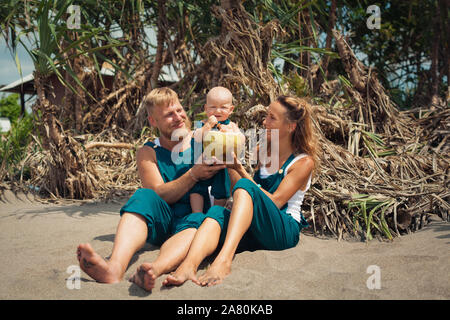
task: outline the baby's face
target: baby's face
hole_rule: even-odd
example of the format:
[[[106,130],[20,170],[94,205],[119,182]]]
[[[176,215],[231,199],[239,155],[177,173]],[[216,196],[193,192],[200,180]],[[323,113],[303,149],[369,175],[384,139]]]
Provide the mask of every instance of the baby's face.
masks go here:
[[[208,118],[213,115],[217,118],[218,121],[224,121],[228,119],[228,118],[231,114],[234,108],[231,101],[227,99],[222,99],[208,98],[205,105],[205,112]]]

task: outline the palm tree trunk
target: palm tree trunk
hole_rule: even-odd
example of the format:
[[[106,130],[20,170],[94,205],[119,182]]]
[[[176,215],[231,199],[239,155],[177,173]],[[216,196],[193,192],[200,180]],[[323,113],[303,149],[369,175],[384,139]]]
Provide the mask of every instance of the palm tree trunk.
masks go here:
[[[45,190],[59,197],[78,199],[92,198],[97,185],[97,175],[93,167],[89,165],[87,158],[83,150],[73,138],[65,133],[60,122],[56,117],[57,107],[51,103],[47,98],[45,84],[48,79],[42,78],[39,73],[34,72],[34,84],[36,88],[38,96],[38,100],[33,107],[36,115],[40,115],[39,124],[43,146],[50,153],[51,157],[48,161],[49,167],[47,176],[42,178]]]
[[[227,10],[231,9],[236,8],[239,6],[239,1],[237,0],[221,0],[220,2],[223,9]]]
[[[448,58],[445,61],[445,70],[447,77],[447,85],[446,102],[450,104],[450,65],[448,57],[450,56],[450,41],[448,37],[450,37],[450,26],[448,14],[449,8],[449,1],[444,0],[440,0],[441,7],[441,11],[443,15],[441,21],[443,21],[444,27],[442,28],[447,36],[447,41],[443,41],[445,46],[444,51],[444,57]]]
[[[438,92],[439,84],[440,80],[438,74],[439,57],[440,35],[440,6],[438,1],[436,1],[436,14],[433,20],[433,26],[434,24],[433,33],[433,40],[431,58],[431,69],[430,67],[431,75],[431,83],[430,100],[433,104],[437,103],[438,99]]]
[[[77,93],[74,97],[74,111],[75,129],[79,134],[82,130],[83,126],[82,119],[83,121],[83,106],[86,102],[86,94],[84,90],[77,83],[75,86]],[[87,67],[83,60],[82,56],[77,56],[79,57],[74,58],[73,65],[75,74],[81,83],[85,83],[86,73],[83,67]]]
[[[166,5],[165,0],[158,0],[158,24],[157,45],[157,49],[151,77],[151,87],[154,88],[157,86],[157,81],[162,67],[163,45],[164,47],[165,31],[163,20],[166,14],[165,5]]]
[[[325,56],[321,61],[320,66],[317,70],[314,82],[314,86],[313,88],[314,92],[318,93],[323,82],[328,76],[328,67],[330,59],[330,56]],[[333,37],[332,30],[334,29],[336,21],[336,9],[337,7],[336,0],[332,0],[329,16],[329,23],[327,33],[326,42],[325,46],[327,50],[331,51],[331,46]]]
[[[299,34],[300,44],[309,47],[311,43],[310,36],[311,38],[310,25],[310,19],[308,10],[307,8],[298,13]],[[309,51],[304,52],[300,52],[299,57],[299,63],[307,68],[305,69],[301,69],[300,74],[304,79],[308,79],[308,69],[311,65],[311,56]]]

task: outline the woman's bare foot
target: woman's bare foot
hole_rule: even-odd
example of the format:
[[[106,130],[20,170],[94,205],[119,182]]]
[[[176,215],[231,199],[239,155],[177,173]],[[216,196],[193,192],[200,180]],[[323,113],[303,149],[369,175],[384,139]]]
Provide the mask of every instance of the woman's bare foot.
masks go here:
[[[134,283],[140,287],[147,291],[151,291],[154,287],[156,278],[161,274],[155,269],[154,264],[150,263],[143,263],[142,265],[138,267],[136,271],[129,280],[129,281]]]
[[[103,283],[116,283],[121,281],[122,275],[120,270],[120,266],[115,264],[110,261],[106,261],[99,255],[94,251],[90,244],[80,244],[77,249],[77,257],[80,266],[82,270],[92,278],[98,282]]]
[[[167,277],[163,282],[163,286],[168,286],[172,285],[179,286],[181,285],[188,280],[190,280],[199,285],[201,285],[200,284],[196,276],[196,271],[194,267],[188,266],[182,264],[178,267],[176,271],[169,275]]]
[[[199,281],[200,285],[205,286],[211,286],[215,285],[220,284],[227,275],[231,273],[231,263],[225,262],[217,262],[215,260],[203,275],[199,277]]]

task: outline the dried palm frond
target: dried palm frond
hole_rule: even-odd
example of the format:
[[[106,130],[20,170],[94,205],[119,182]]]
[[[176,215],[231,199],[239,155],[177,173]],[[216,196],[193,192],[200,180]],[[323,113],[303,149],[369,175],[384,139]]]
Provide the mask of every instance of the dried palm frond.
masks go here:
[[[305,198],[302,211],[312,225],[309,231],[315,234],[330,234],[339,239],[358,237],[368,240],[375,237],[389,239],[422,227],[430,215],[436,214],[448,221],[450,208],[449,167],[450,152],[449,137],[450,112],[447,106],[433,105],[406,111],[398,110],[377,78],[376,72],[359,61],[350,46],[338,31],[333,31],[345,74],[322,84],[320,95],[312,107],[312,115],[321,149],[319,153],[320,165]],[[210,39],[202,49],[204,59],[185,73],[184,78],[173,86],[190,107],[194,101],[200,106],[204,94],[211,86],[222,85],[231,89],[237,102],[232,118],[242,130],[261,128],[268,102],[285,90],[275,81],[270,69],[269,58],[273,39],[284,32],[275,20],[265,25],[256,25],[240,4],[227,10],[214,6],[213,13],[222,23],[222,31],[219,37]],[[102,125],[101,133],[70,137],[69,133],[60,132],[62,136],[67,137],[73,157],[79,152],[85,168],[93,168],[80,172],[75,169],[67,181],[69,189],[76,190],[85,185],[95,197],[111,199],[119,195],[132,192],[139,187],[135,157],[135,150],[155,134],[145,128],[136,139],[136,128],[142,127],[145,120],[143,108],[139,109],[146,86],[146,81],[153,74],[149,65],[138,68],[133,80],[105,96],[83,119],[83,124]],[[34,153],[25,160],[27,166],[31,167],[31,183],[52,194],[52,168],[71,155],[66,151],[46,148],[46,151]],[[289,90],[294,94],[306,90],[296,90],[295,86],[303,81],[291,81]],[[130,124],[121,129],[114,125],[118,118]],[[54,198],[63,196],[53,193]]]

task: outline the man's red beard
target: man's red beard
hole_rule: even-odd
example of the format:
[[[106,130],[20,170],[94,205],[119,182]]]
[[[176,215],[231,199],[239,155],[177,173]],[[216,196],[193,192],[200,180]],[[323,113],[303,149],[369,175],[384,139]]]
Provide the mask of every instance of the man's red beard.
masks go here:
[[[177,127],[181,124],[179,123],[176,125],[172,127],[176,129],[170,131],[164,132],[160,130],[160,135],[165,137],[168,140],[172,140],[172,135],[175,130],[179,130],[178,129]],[[186,130],[186,134],[190,133],[191,129],[191,121],[188,119],[190,118],[186,118],[184,122],[185,126],[184,127]]]

